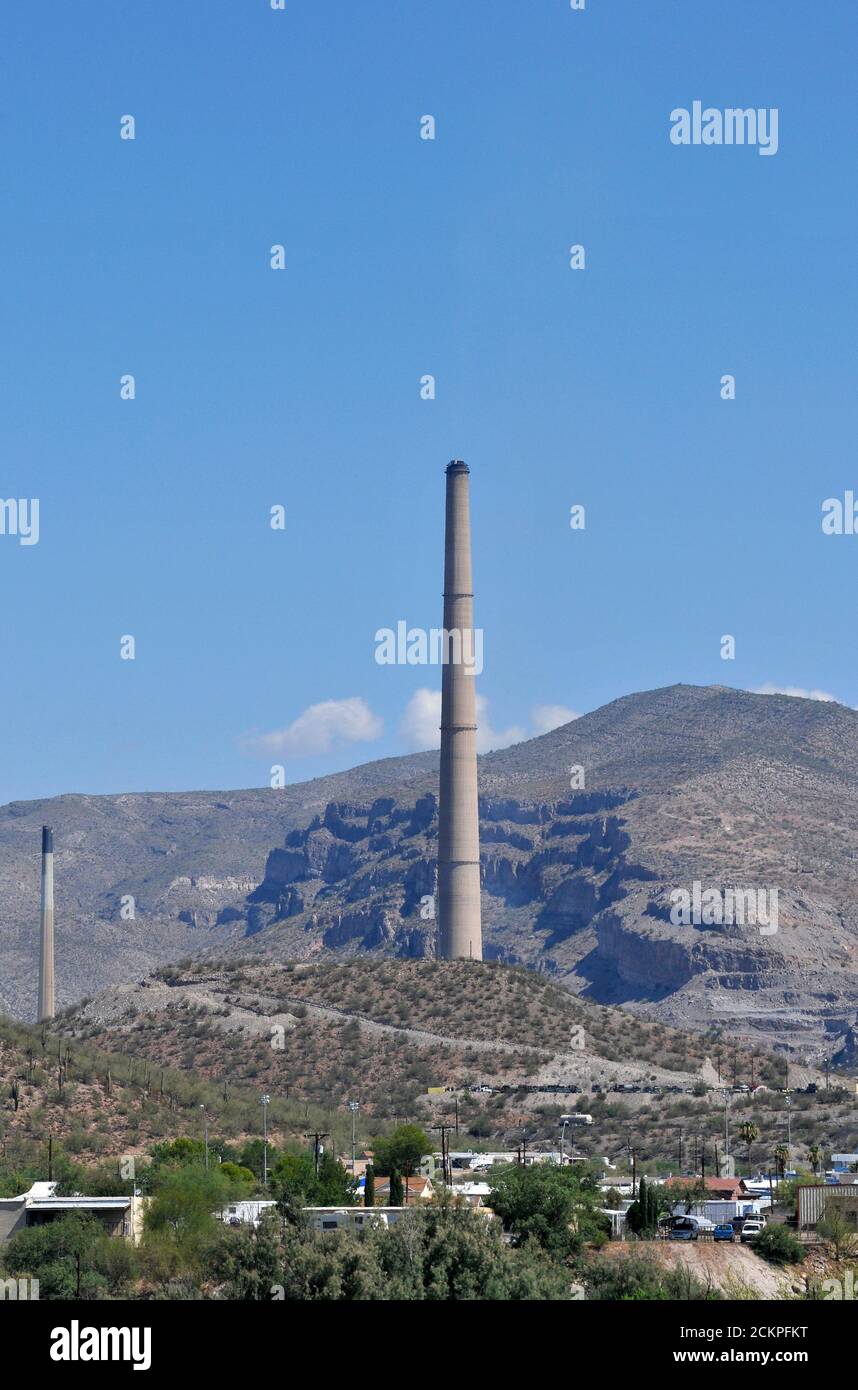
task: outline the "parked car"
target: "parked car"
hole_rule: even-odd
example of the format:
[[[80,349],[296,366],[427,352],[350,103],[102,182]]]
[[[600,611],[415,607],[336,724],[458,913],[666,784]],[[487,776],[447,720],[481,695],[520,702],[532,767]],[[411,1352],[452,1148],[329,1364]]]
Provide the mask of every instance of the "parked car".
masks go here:
[[[697,1231],[695,1227],[689,1226],[676,1226],[669,1230],[667,1234],[667,1238],[673,1240],[697,1240]]]
[[[751,1242],[759,1236],[765,1228],[765,1224],[762,1220],[754,1218],[748,1218],[745,1222],[742,1228],[740,1239],[741,1243],[746,1243]]]
[[[714,1241],[728,1241],[733,1242],[735,1239],[735,1233],[732,1224],[728,1223],[716,1225],[713,1234]]]

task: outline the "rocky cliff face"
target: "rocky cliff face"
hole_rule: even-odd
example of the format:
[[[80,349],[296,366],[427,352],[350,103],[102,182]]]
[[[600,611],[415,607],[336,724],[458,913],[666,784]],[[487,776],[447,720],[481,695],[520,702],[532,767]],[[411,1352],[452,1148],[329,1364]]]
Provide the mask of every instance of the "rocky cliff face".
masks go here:
[[[393,954],[421,957],[434,955],[437,824],[437,797],[431,792],[404,806],[389,797],[366,803],[331,803],[303,829],[290,831],[283,845],[270,852],[261,883],[248,895],[245,906],[246,936],[279,929],[278,950],[284,948],[283,929],[287,928],[290,949],[383,949]],[[614,811],[631,796],[625,789],[541,803],[486,797],[480,803],[482,882],[495,935],[502,936],[507,913],[514,927],[518,908],[533,914],[533,945],[516,951],[489,935],[486,955],[526,960],[549,943],[564,941],[585,930],[605,907],[623,895],[627,884],[646,880],[651,874],[626,856],[630,841]]]

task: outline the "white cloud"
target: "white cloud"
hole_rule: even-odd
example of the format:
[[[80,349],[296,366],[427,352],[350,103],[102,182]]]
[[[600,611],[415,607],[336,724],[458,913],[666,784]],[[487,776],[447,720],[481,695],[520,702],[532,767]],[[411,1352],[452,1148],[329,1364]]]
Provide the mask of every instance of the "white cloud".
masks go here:
[[[379,738],[383,730],[383,721],[373,713],[365,701],[358,696],[341,700],[328,700],[309,706],[287,728],[243,740],[247,751],[265,754],[311,755],[329,752],[335,745],[371,741]]]
[[[827,702],[838,702],[835,696],[821,690],[813,690],[796,687],[781,687],[769,682],[753,689],[752,693],[768,695],[778,694]]]
[[[438,749],[440,741],[441,692],[421,687],[412,697],[407,706],[400,724],[400,732],[414,750]],[[481,753],[506,747],[527,738],[529,733],[516,725],[502,731],[493,729],[487,717],[488,700],[479,693],[476,698],[477,724],[477,751]]]
[[[441,692],[422,688],[417,690],[408,703],[400,724],[400,732],[413,750],[424,750],[438,748],[440,743]]]
[[[477,695],[476,701],[477,711],[477,752],[481,753],[504,748],[524,740],[529,736],[526,730],[517,726],[513,726],[503,731],[497,731],[492,728],[488,720],[486,713],[488,702],[484,696]]]
[[[567,723],[577,719],[579,715],[574,711],[562,705],[540,705],[533,708],[531,712],[531,720],[535,735],[545,734]]]

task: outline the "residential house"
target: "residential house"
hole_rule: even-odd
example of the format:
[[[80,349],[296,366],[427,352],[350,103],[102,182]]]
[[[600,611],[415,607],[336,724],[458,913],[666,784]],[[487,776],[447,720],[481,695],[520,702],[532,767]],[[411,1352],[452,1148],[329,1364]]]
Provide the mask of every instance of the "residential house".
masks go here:
[[[104,1227],[106,1234],[127,1239],[137,1244],[142,1233],[143,1212],[149,1199],[136,1194],[127,1196],[91,1197],[79,1194],[63,1197],[56,1195],[58,1183],[51,1181],[41,1181],[33,1184],[28,1191],[13,1198],[0,1198],[0,1244],[22,1230],[46,1223],[73,1211],[83,1212],[97,1218]]]
[[[407,1179],[403,1176],[402,1181],[405,1205],[415,1202],[420,1202],[431,1200],[434,1195],[434,1189],[431,1178],[422,1176],[412,1176]],[[375,1175],[375,1206],[386,1206],[390,1195],[390,1180],[388,1176],[382,1175]]]

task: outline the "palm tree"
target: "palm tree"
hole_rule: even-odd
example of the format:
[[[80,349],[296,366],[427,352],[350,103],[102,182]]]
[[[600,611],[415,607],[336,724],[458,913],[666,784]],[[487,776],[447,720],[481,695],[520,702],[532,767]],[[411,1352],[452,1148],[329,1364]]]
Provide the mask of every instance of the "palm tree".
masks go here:
[[[821,1162],[822,1154],[822,1150],[820,1144],[814,1143],[808,1148],[808,1155],[811,1162],[814,1176],[818,1175],[818,1170]]]
[[[780,1143],[775,1147],[774,1152],[778,1174],[782,1179],[785,1175],[786,1166],[790,1157],[789,1150],[786,1144]]]
[[[751,1164],[751,1151],[752,1145],[759,1137],[759,1130],[756,1124],[751,1121],[744,1121],[739,1128],[740,1140],[747,1146],[748,1158],[748,1173],[750,1178],[752,1173]]]

